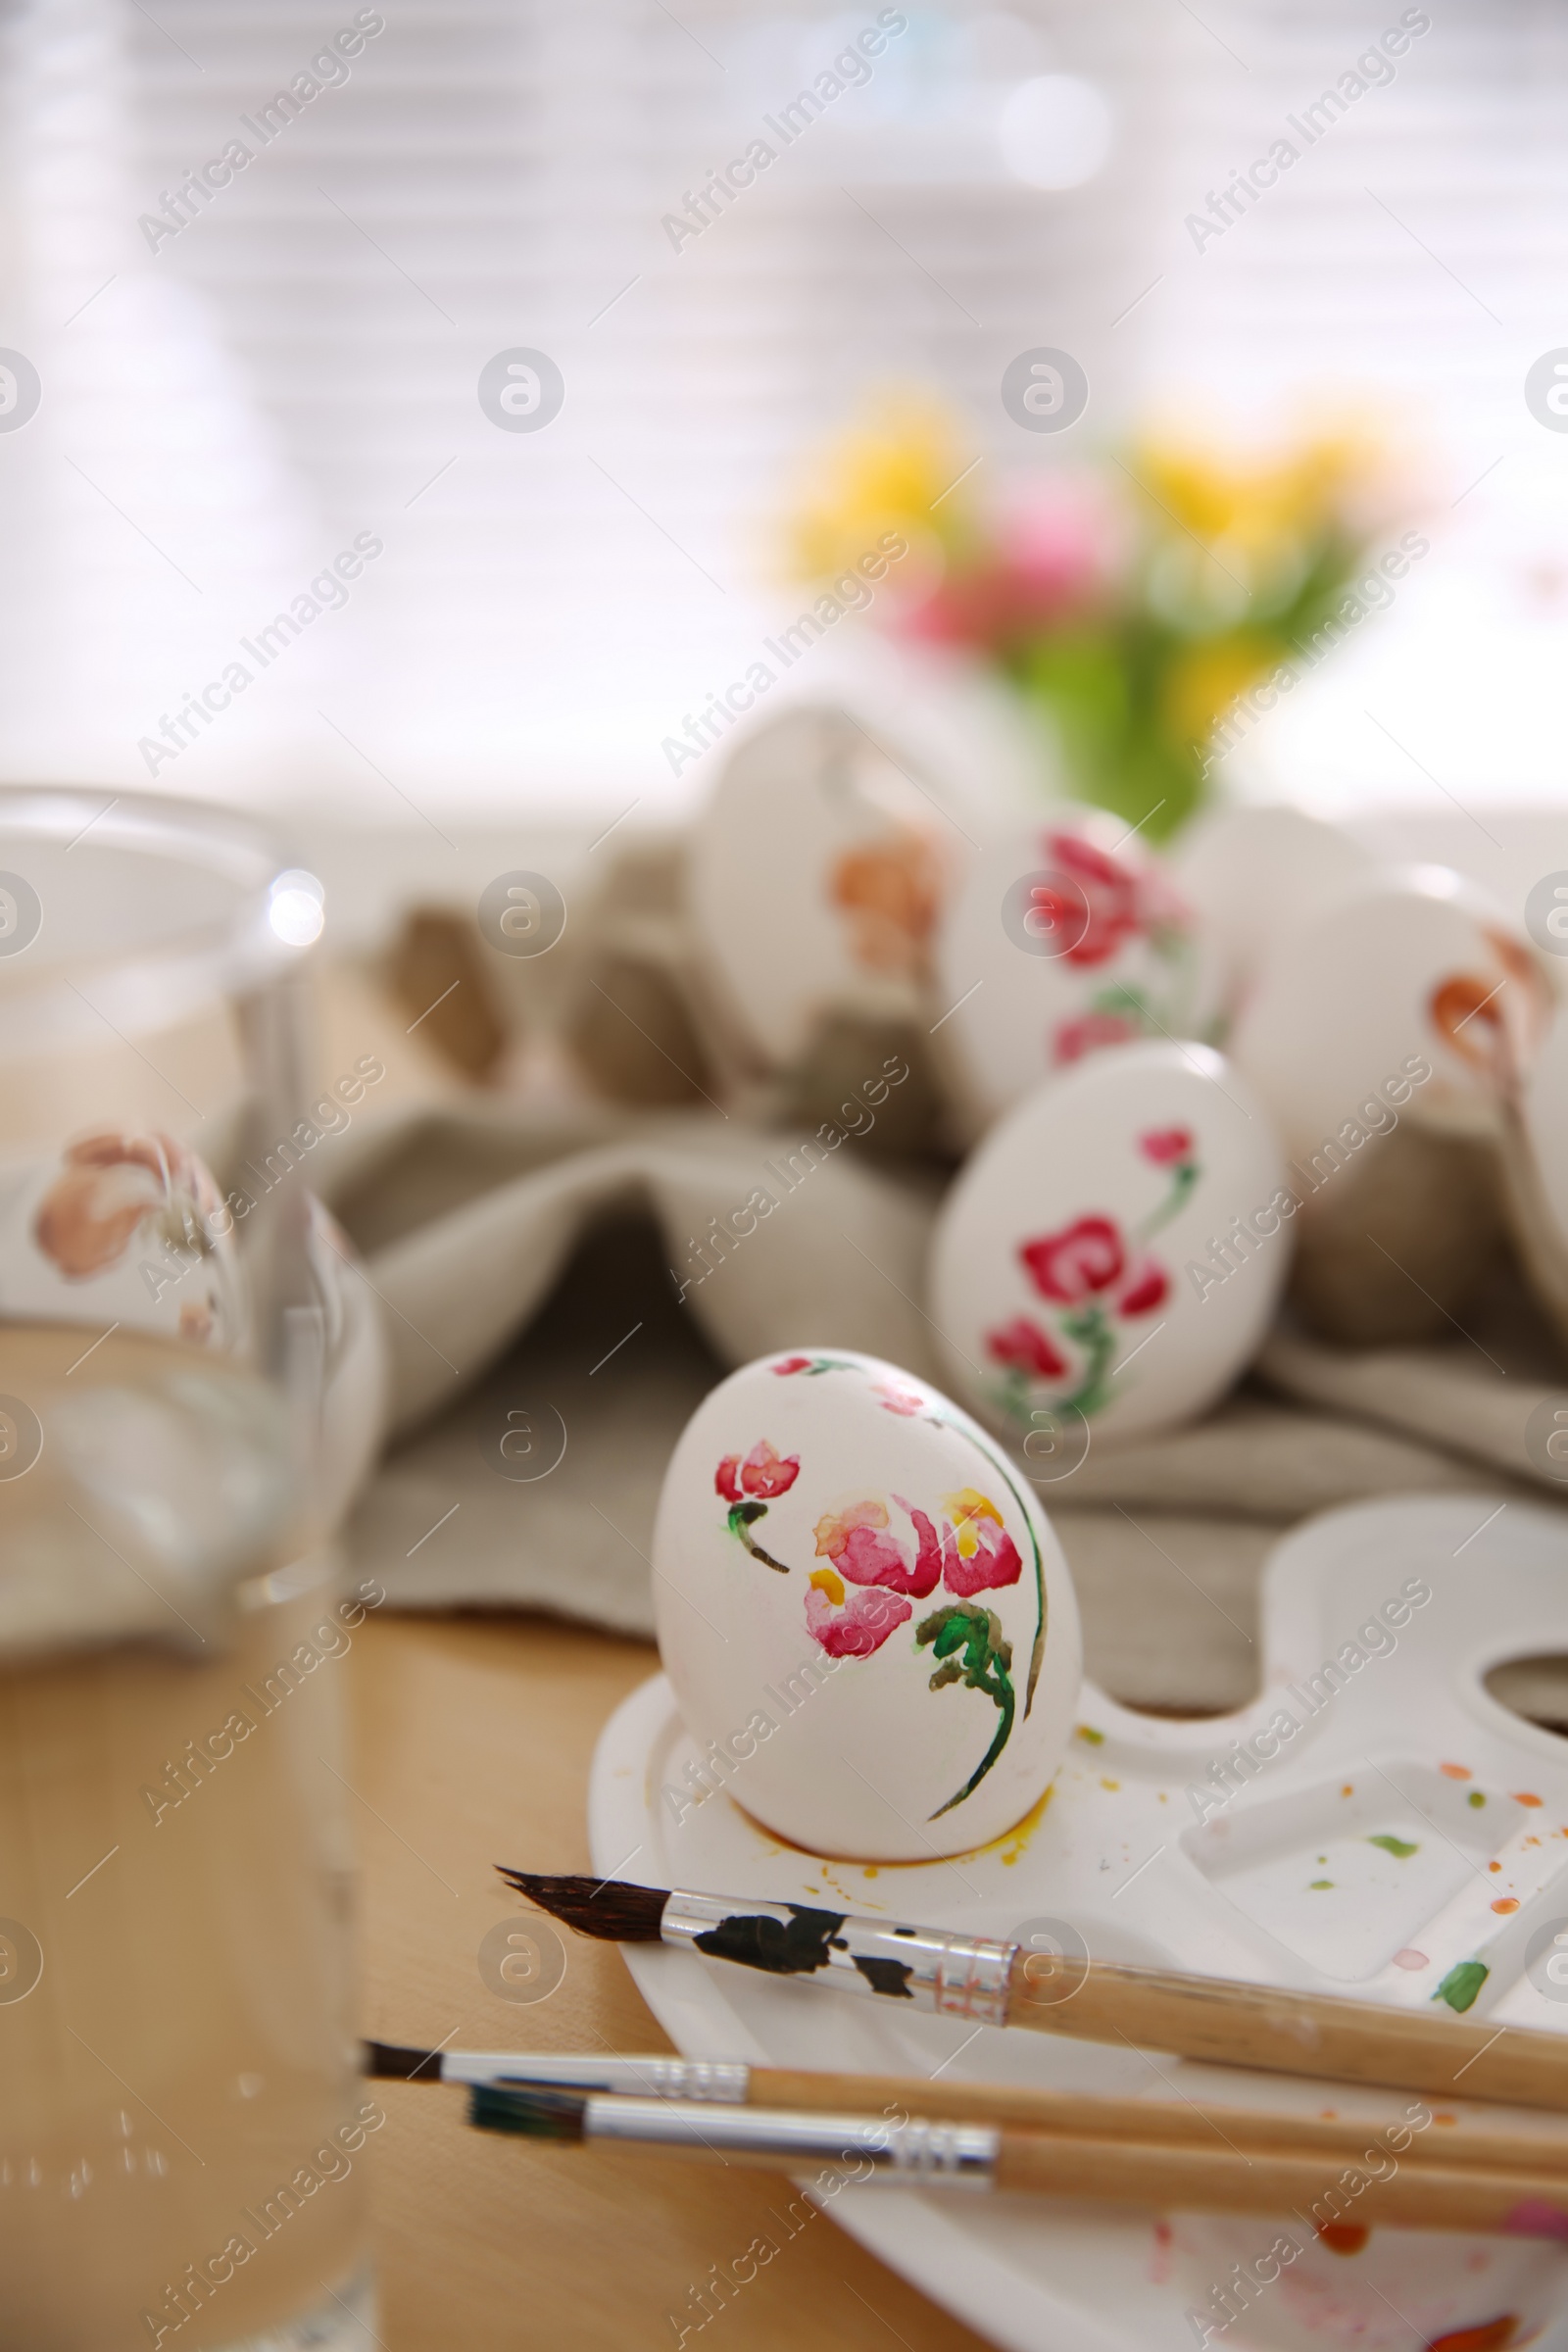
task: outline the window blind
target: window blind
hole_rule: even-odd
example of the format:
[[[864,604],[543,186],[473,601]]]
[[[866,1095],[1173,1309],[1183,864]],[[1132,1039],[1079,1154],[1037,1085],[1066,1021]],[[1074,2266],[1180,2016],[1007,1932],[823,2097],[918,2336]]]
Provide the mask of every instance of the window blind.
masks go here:
[[[1454,790],[1556,777],[1540,674],[1554,634],[1563,443],[1524,409],[1523,370],[1560,332],[1568,33],[1539,0],[1437,6],[1405,51],[1219,233],[1197,240],[1188,221],[1345,76],[1403,9],[1331,0],[1308,14],[1276,0],[1128,0],[1114,8],[772,10],[728,1],[581,0],[568,11],[530,0],[275,0],[263,12],[201,0],[29,0],[4,23],[10,207],[21,222],[0,342],[35,343],[49,397],[26,431],[0,435],[0,520],[24,559],[1,589],[13,661],[0,748],[7,768],[147,782],[149,737],[177,743],[155,781],[415,825],[471,811],[678,807],[703,780],[660,750],[803,601],[779,572],[778,526],[810,447],[877,384],[930,383],[956,404],[996,483],[1114,434],[1157,397],[1232,438],[1283,400],[1362,384],[1381,395],[1399,434],[1435,450],[1433,555],[1407,591],[1234,759],[1245,772],[1329,797],[1438,789],[1355,710],[1372,698],[1397,737],[1446,694]],[[1094,177],[1065,189],[1024,184],[997,136],[1008,95],[1040,75],[1071,75],[1104,97],[1110,148]],[[1023,447],[997,395],[1005,362],[1042,341],[1072,349],[1090,373],[1092,405],[1069,449]],[[513,350],[545,352],[562,370],[564,403],[545,430],[502,430],[477,397],[485,363]],[[834,95],[822,79],[883,13],[904,26]],[[856,616],[820,664],[824,687],[872,653],[872,629]],[[747,186],[714,194],[713,172],[760,139],[776,151]],[[256,674],[218,710],[191,709],[236,662]],[[1467,672],[1501,660],[1509,687],[1501,713]],[[222,178],[230,141],[253,151]]]

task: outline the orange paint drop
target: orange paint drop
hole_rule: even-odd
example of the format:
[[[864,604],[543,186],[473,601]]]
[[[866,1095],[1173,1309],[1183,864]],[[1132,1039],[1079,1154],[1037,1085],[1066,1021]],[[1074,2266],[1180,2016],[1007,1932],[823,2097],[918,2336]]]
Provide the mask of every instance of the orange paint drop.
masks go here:
[[[1501,1866],[1500,1862],[1495,1859],[1492,1859],[1488,1865],[1489,1871],[1495,1873],[1500,1872]]]
[[[1513,1793],[1514,1801],[1527,1807],[1538,1808],[1542,1805],[1543,1801],[1538,1794],[1522,1791]]]
[[[1438,1767],[1444,1776],[1456,1781],[1469,1781],[1473,1776],[1471,1769],[1457,1763],[1444,1762]]]
[[[1353,1785],[1349,1784],[1346,1784],[1342,1788],[1341,1791],[1342,1797],[1350,1797],[1353,1793]]]
[[[1319,2227],[1316,2235],[1334,2253],[1347,2257],[1359,2253],[1365,2247],[1371,2232],[1367,2226],[1343,2223],[1329,2223]]]
[[[1497,1899],[1492,1903],[1491,1908],[1494,1913],[1501,1915],[1511,1914],[1519,1909],[1520,1905],[1517,1898],[1508,1897]]]
[[[1506,2315],[1491,2323],[1448,2332],[1431,2342],[1427,2352],[1507,2352],[1507,2348],[1514,2344],[1519,2324],[1516,2315]]]

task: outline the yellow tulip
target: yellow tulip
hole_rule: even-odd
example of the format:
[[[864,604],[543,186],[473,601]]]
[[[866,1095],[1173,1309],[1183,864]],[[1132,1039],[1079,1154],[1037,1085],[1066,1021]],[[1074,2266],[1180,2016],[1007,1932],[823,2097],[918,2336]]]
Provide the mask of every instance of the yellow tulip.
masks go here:
[[[955,419],[943,404],[916,394],[888,394],[872,405],[861,422],[824,446],[809,466],[808,490],[792,525],[797,567],[808,577],[829,575],[858,561],[886,531],[899,530],[906,536],[956,535],[963,527],[960,509],[948,515],[934,504],[952,486],[969,462]]]

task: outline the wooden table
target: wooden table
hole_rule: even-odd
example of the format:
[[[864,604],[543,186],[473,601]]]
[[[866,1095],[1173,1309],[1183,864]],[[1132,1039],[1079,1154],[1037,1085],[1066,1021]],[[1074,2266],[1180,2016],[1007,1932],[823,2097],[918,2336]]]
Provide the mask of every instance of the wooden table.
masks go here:
[[[735,2352],[978,2352],[982,2342],[799,2198],[784,2177],[504,2139],[468,2131],[458,2089],[385,2083],[377,2087],[388,2121],[367,2147],[373,2155],[384,2340],[390,2352],[510,2352],[526,2343],[618,2352],[717,2341]],[[585,1789],[594,1742],[612,1708],[658,1665],[652,1647],[539,1619],[444,1620],[367,1619],[351,1652],[356,1738],[352,1776],[362,1867],[360,1927],[364,2032],[381,2039],[466,2046],[636,2051],[669,2049],[614,1948],[568,1936],[566,1976],[547,1999],[527,2006],[502,1997],[480,1979],[476,1950],[489,1929],[524,1911],[492,1871],[497,1860],[554,1872],[588,1868]],[[712,2288],[737,2261],[749,2283]],[[774,2257],[743,2257],[760,2236],[776,2244]]]

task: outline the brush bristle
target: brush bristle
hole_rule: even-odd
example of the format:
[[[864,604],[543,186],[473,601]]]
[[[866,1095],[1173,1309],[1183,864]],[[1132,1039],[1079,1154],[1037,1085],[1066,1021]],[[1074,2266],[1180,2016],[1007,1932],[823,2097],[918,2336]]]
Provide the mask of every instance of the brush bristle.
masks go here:
[[[368,2076],[380,2079],[441,2081],[440,2052],[433,2050],[369,2040],[364,2043],[364,2071]]]
[[[470,2092],[468,2123],[478,2129],[545,2139],[574,2142],[584,2138],[585,2096],[554,2090],[473,2085]]]
[[[614,1880],[599,1882],[588,1876],[555,1876],[531,1874],[496,1865],[506,1882],[540,1907],[583,1935],[620,1942],[659,1942],[662,1919],[668,1892]]]

